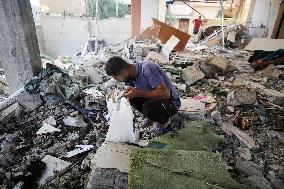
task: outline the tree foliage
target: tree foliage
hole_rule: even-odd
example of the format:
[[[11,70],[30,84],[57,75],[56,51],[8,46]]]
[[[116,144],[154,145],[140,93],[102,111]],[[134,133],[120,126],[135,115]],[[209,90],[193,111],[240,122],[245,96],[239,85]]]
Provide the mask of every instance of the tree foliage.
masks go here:
[[[99,6],[98,8],[99,10],[99,15],[100,19],[106,19],[110,17],[115,17],[117,16],[116,11],[116,1],[114,0],[98,0]],[[95,17],[96,13],[96,2],[97,0],[87,0],[87,11],[89,16],[91,16]],[[128,7],[125,3],[121,2],[119,2],[118,5],[118,17],[122,17],[127,13]]]

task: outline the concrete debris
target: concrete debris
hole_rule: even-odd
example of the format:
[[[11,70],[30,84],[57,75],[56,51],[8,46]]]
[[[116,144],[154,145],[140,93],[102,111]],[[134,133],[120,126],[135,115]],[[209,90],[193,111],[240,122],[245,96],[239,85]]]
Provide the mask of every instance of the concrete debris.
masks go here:
[[[247,178],[247,181],[252,187],[262,189],[272,189],[272,187],[268,180],[263,177],[257,176],[251,176]]]
[[[55,116],[49,116],[48,118],[43,121],[44,122],[51,125],[55,126],[56,125],[56,121],[54,117]]]
[[[46,155],[42,160],[42,162],[46,163],[46,167],[47,166],[42,176],[39,181],[39,182],[40,185],[44,185],[47,181],[48,179],[52,179],[56,174],[56,172],[60,172],[67,168],[67,167],[71,165],[71,163],[67,162],[55,157],[48,155]]]
[[[49,133],[60,132],[61,130],[52,126],[53,125],[43,122],[43,126],[35,133],[38,135]]]
[[[216,148],[209,150],[213,152],[218,151],[227,165],[232,177],[239,181],[261,188],[260,184],[264,186],[278,188],[282,183],[284,178],[283,163],[284,150],[283,143],[284,139],[283,128],[284,117],[283,113],[284,97],[284,73],[283,66],[277,63],[270,66],[266,62],[256,69],[248,60],[253,53],[241,49],[239,37],[240,33],[233,27],[228,26],[225,33],[227,38],[226,46],[239,46],[238,50],[229,48],[226,52],[220,51],[220,46],[211,46],[220,44],[220,32],[216,31],[217,35],[205,39],[204,43],[198,44],[187,43],[190,36],[170,27],[165,24],[156,21],[154,26],[148,29],[137,40],[131,39],[117,45],[101,49],[99,53],[87,52],[76,62],[72,61],[70,57],[60,57],[55,61],[51,60],[45,60],[46,66],[39,76],[34,78],[24,88],[32,94],[40,94],[43,100],[39,107],[30,111],[21,111],[21,105],[13,101],[0,110],[0,141],[1,145],[0,158],[0,187],[12,188],[27,183],[25,179],[29,174],[26,170],[37,160],[42,160],[48,164],[41,182],[42,188],[100,188],[109,187],[126,188],[129,169],[129,160],[131,151],[134,146],[121,143],[105,142],[111,122],[111,117],[117,106],[117,99],[125,89],[123,84],[119,84],[105,73],[104,64],[111,56],[120,56],[130,63],[140,61],[151,60],[159,64],[173,82],[181,98],[181,109],[170,121],[169,133],[171,137],[189,121],[204,121],[220,126],[212,127],[216,134],[226,141]],[[140,130],[139,126],[143,119],[139,112],[133,111],[133,130],[139,140],[134,142],[145,147],[154,136],[150,127]],[[9,95],[8,85],[0,68],[0,101]],[[69,163],[58,158],[68,158]],[[204,132],[199,132],[196,137],[202,136]]]
[[[63,119],[63,123],[67,126],[74,127],[87,127],[87,124],[78,116],[75,117],[67,116]]]
[[[152,51],[147,55],[146,59],[149,60],[153,61],[159,64],[165,64],[169,61],[167,61],[167,57],[159,53]]]
[[[236,169],[246,176],[262,176],[262,173],[259,166],[250,161],[237,161],[236,165]]]
[[[270,65],[266,68],[263,70],[262,69],[262,74],[265,78],[266,77],[274,79],[272,78],[278,78],[280,74],[280,73],[277,68],[273,65],[272,64]]]
[[[240,157],[247,161],[251,160],[252,158],[250,151],[248,148],[239,147],[238,149],[240,152]]]
[[[283,105],[284,103],[284,94],[273,89],[266,88],[266,87],[258,83],[253,82],[249,81],[245,81],[245,84],[252,89],[253,89],[262,94],[266,96],[268,101],[274,103],[278,105]]]
[[[183,78],[185,81],[187,85],[191,85],[205,77],[205,74],[201,71],[199,67],[193,66],[191,66],[184,69],[182,74]]]
[[[218,68],[218,70],[219,68],[221,72],[223,72],[227,71],[228,68],[230,64],[230,60],[229,60],[225,58],[220,57],[216,57],[207,63],[210,65],[212,65]]]
[[[247,89],[236,89],[228,94],[227,99],[227,104],[229,105],[236,106],[241,105],[245,105],[254,104],[255,103],[257,99],[256,98],[256,92],[251,91]]]
[[[198,100],[196,100],[192,98],[188,98],[186,99],[181,99],[181,106],[180,111],[197,112],[201,112],[205,113],[205,104]]]
[[[228,134],[228,135],[232,135],[232,134],[236,136],[240,141],[241,142],[243,142],[247,147],[251,149],[252,148],[256,148],[260,147],[256,144],[255,140],[246,133],[231,125],[226,123],[223,123],[222,128],[222,130]]]
[[[66,153],[65,157],[69,158],[82,153],[89,151],[95,147],[92,145],[76,145],[75,147],[76,149]]]
[[[218,111],[214,111],[211,113],[211,117],[219,126],[219,124],[222,120],[221,113]]]

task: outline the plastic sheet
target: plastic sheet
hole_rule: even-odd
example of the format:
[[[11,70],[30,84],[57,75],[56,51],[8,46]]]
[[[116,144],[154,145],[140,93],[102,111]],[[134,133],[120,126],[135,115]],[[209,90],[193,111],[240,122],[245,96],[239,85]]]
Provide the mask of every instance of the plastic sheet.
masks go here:
[[[129,102],[126,98],[121,98],[120,103],[119,101],[115,109],[113,110],[109,129],[105,141],[120,142],[131,143],[135,143],[135,135],[133,131],[133,120],[134,116]]]

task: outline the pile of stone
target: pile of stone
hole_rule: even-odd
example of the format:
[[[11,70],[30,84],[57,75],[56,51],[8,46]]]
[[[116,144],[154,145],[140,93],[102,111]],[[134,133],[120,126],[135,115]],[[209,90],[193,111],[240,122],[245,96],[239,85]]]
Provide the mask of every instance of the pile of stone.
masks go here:
[[[0,186],[11,188],[18,185],[24,189],[29,179],[42,187],[56,188],[61,187],[67,188],[74,187],[83,188],[87,185],[91,171],[90,162],[97,149],[104,141],[109,125],[106,98],[114,90],[124,91],[124,86],[117,83],[105,74],[104,70],[105,60],[114,55],[121,56],[131,63],[146,60],[151,60],[161,65],[174,84],[182,100],[182,106],[178,114],[171,121],[170,128],[173,133],[183,127],[183,123],[188,120],[201,120],[216,124],[216,134],[223,135],[227,143],[215,150],[222,154],[232,176],[238,182],[260,188],[283,188],[283,178],[284,136],[283,129],[284,115],[283,66],[268,66],[265,70],[255,71],[247,61],[252,54],[243,50],[231,50],[223,51],[215,47],[205,48],[187,48],[182,52],[166,54],[161,50],[161,44],[147,40],[141,41],[127,41],[126,47],[105,49],[101,54],[97,55],[90,53],[84,56],[79,63],[65,63],[73,65],[67,69],[70,77],[83,90],[73,91],[76,97],[71,101],[65,101],[45,95],[43,104],[35,110],[28,112],[17,111],[14,117],[7,122],[1,123],[0,134],[1,151],[0,156]],[[142,146],[147,145],[147,141],[154,137],[148,128],[139,131],[138,127],[142,120],[142,115],[135,111],[134,129],[140,139],[138,144]],[[46,168],[60,162],[63,165],[52,173],[46,173]],[[27,176],[38,171],[38,177],[31,179]],[[44,163],[36,169],[31,169],[32,165]],[[46,82],[43,88],[51,87]]]

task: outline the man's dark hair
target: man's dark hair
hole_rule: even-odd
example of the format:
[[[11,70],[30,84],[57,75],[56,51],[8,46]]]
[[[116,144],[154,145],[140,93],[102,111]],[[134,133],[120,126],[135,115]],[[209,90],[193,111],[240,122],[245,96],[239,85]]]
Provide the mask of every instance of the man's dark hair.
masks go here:
[[[201,19],[201,16],[198,17]]]
[[[129,65],[126,61],[121,58],[117,56],[115,56],[113,57],[108,60],[106,65],[105,68],[107,75],[112,76],[117,76],[121,71],[129,66]]]

